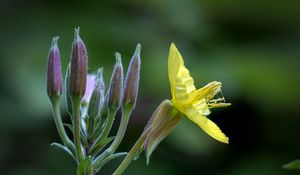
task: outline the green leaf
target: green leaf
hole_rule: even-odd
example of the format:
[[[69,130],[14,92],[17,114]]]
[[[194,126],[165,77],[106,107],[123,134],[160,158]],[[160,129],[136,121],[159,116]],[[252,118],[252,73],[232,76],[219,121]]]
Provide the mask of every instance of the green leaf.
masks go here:
[[[91,157],[89,156],[87,157],[80,162],[77,169],[77,175],[93,175],[92,162]]]
[[[94,140],[98,137],[100,137],[98,136],[102,133],[104,125],[102,124],[104,123],[100,124],[100,121],[98,121],[97,126],[94,128],[96,128],[91,137],[92,140]]]
[[[122,152],[120,153],[113,154],[107,157],[99,164],[97,164],[97,167],[94,167],[96,170],[97,173],[105,164],[114,159],[122,156],[126,156],[127,154],[127,152]]]
[[[87,135],[85,133],[82,127],[81,128],[80,132],[81,138],[81,140],[82,144],[85,148],[89,146]]]
[[[106,145],[112,141],[115,137],[110,137],[106,138],[102,140],[97,143],[93,144],[93,145],[89,151],[89,154],[95,156],[93,155],[97,155]]]
[[[108,117],[107,114],[108,116],[108,112],[106,107],[104,107],[103,110],[102,110],[100,115],[95,118],[97,119],[94,124],[95,125],[94,128],[95,126],[95,131],[94,131],[91,139],[93,140],[97,138],[102,132]]]
[[[69,88],[70,76],[70,71],[71,63],[69,63],[66,71],[64,84],[64,88],[66,96],[65,95],[66,101],[66,105],[68,113],[69,112],[72,122],[73,124],[72,109],[72,105],[70,96],[70,92],[68,86]]]
[[[55,146],[60,149],[61,149],[67,153],[75,160],[76,160],[75,155],[72,154],[74,153],[70,152],[72,151],[67,148],[67,147],[55,142],[50,144],[52,145],[50,146]]]
[[[298,160],[295,160],[287,164],[283,165],[283,168],[293,170],[297,169],[300,170],[300,159],[296,159]]]

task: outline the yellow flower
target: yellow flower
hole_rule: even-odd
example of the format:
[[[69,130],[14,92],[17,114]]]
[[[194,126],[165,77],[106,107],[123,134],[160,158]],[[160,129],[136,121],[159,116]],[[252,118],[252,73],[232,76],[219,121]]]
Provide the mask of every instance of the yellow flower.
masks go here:
[[[221,142],[228,143],[229,139],[225,135],[215,123],[207,118],[210,113],[210,108],[219,107],[225,107],[230,105],[230,103],[225,103],[224,97],[218,98],[213,98],[219,93],[221,93],[221,82],[214,81],[199,89],[195,88],[193,79],[190,75],[189,70],[185,67],[183,59],[181,55],[174,44],[172,43],[170,47],[168,62],[168,71],[170,84],[171,86],[172,102],[175,107],[188,118],[195,123],[201,128],[209,135],[215,139]]]

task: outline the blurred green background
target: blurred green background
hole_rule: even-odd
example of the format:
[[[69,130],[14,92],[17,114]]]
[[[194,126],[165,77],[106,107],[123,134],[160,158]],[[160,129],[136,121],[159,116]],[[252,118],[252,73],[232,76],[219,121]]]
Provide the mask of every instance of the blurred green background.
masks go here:
[[[46,94],[45,74],[48,50],[53,36],[60,35],[59,43],[64,71],[69,60],[74,28],[80,25],[82,38],[85,42],[89,53],[89,70],[93,73],[98,67],[103,66],[107,85],[114,62],[114,51],[120,51],[126,69],[136,44],[142,43],[142,60],[140,89],[137,107],[131,119],[127,134],[119,151],[128,151],[141,132],[151,114],[164,98],[170,98],[169,85],[167,74],[167,56],[170,43],[175,42],[199,88],[212,80],[223,81],[223,92],[228,102],[234,104],[228,108],[214,110],[210,117],[215,121],[230,138],[230,144],[226,145],[213,140],[194,124],[184,119],[172,134],[161,143],[151,158],[150,165],[146,166],[144,156],[130,165],[125,174],[136,175],[199,175],[297,175],[300,171],[290,171],[280,168],[283,164],[300,157],[300,113],[298,109],[300,104],[300,58],[300,1],[291,0],[281,1],[225,1],[217,0],[209,1],[163,0],[141,1],[136,0],[120,1],[76,1],[48,0],[44,1],[32,0],[23,1],[13,0],[0,0],[0,7],[0,137],[0,167],[2,175],[75,175],[75,162],[59,149],[50,147],[50,143],[59,140],[52,117],[50,103]],[[116,160],[104,167],[102,175],[110,174],[121,160]],[[64,108],[64,121],[69,121]]]

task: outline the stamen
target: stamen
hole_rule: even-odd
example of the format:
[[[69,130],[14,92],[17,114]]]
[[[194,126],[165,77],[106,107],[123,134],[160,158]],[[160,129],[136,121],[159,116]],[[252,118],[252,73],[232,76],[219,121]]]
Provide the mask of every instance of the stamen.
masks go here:
[[[226,103],[226,102],[221,89],[219,89],[219,90],[215,96],[211,99],[207,99],[209,105],[210,104],[222,103]]]
[[[213,99],[208,102],[208,104],[215,103],[225,103],[225,99],[223,98],[215,98],[217,99]]]
[[[226,103],[225,99],[221,90],[213,97],[214,98],[210,100],[206,100],[208,101],[207,103],[209,108],[224,107],[230,106],[231,105],[230,103]]]

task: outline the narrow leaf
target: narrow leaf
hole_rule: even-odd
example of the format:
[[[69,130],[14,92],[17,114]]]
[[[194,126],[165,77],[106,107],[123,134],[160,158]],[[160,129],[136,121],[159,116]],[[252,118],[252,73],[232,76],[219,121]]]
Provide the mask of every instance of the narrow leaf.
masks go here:
[[[97,165],[98,166],[93,168],[96,168],[96,172],[98,172],[105,164],[114,159],[122,156],[126,156],[127,154],[127,152],[123,152],[119,153],[113,154],[104,159],[101,163]]]
[[[300,170],[300,159],[296,159],[298,160],[295,160],[287,164],[283,165],[283,168],[293,170],[297,169]]]
[[[73,153],[66,147],[58,143],[54,142],[55,143],[51,143],[51,146],[55,146],[60,149],[61,149],[71,156],[75,161],[76,159],[75,160],[75,155],[73,155]]]
[[[88,147],[88,141],[87,136],[81,128],[80,134],[81,136],[81,141],[83,145],[85,148]]]
[[[115,137],[109,137],[107,138],[106,138],[102,140],[97,143],[93,144],[93,145],[90,150],[89,153],[90,155],[94,155],[93,156],[98,154],[106,145],[112,141]]]

